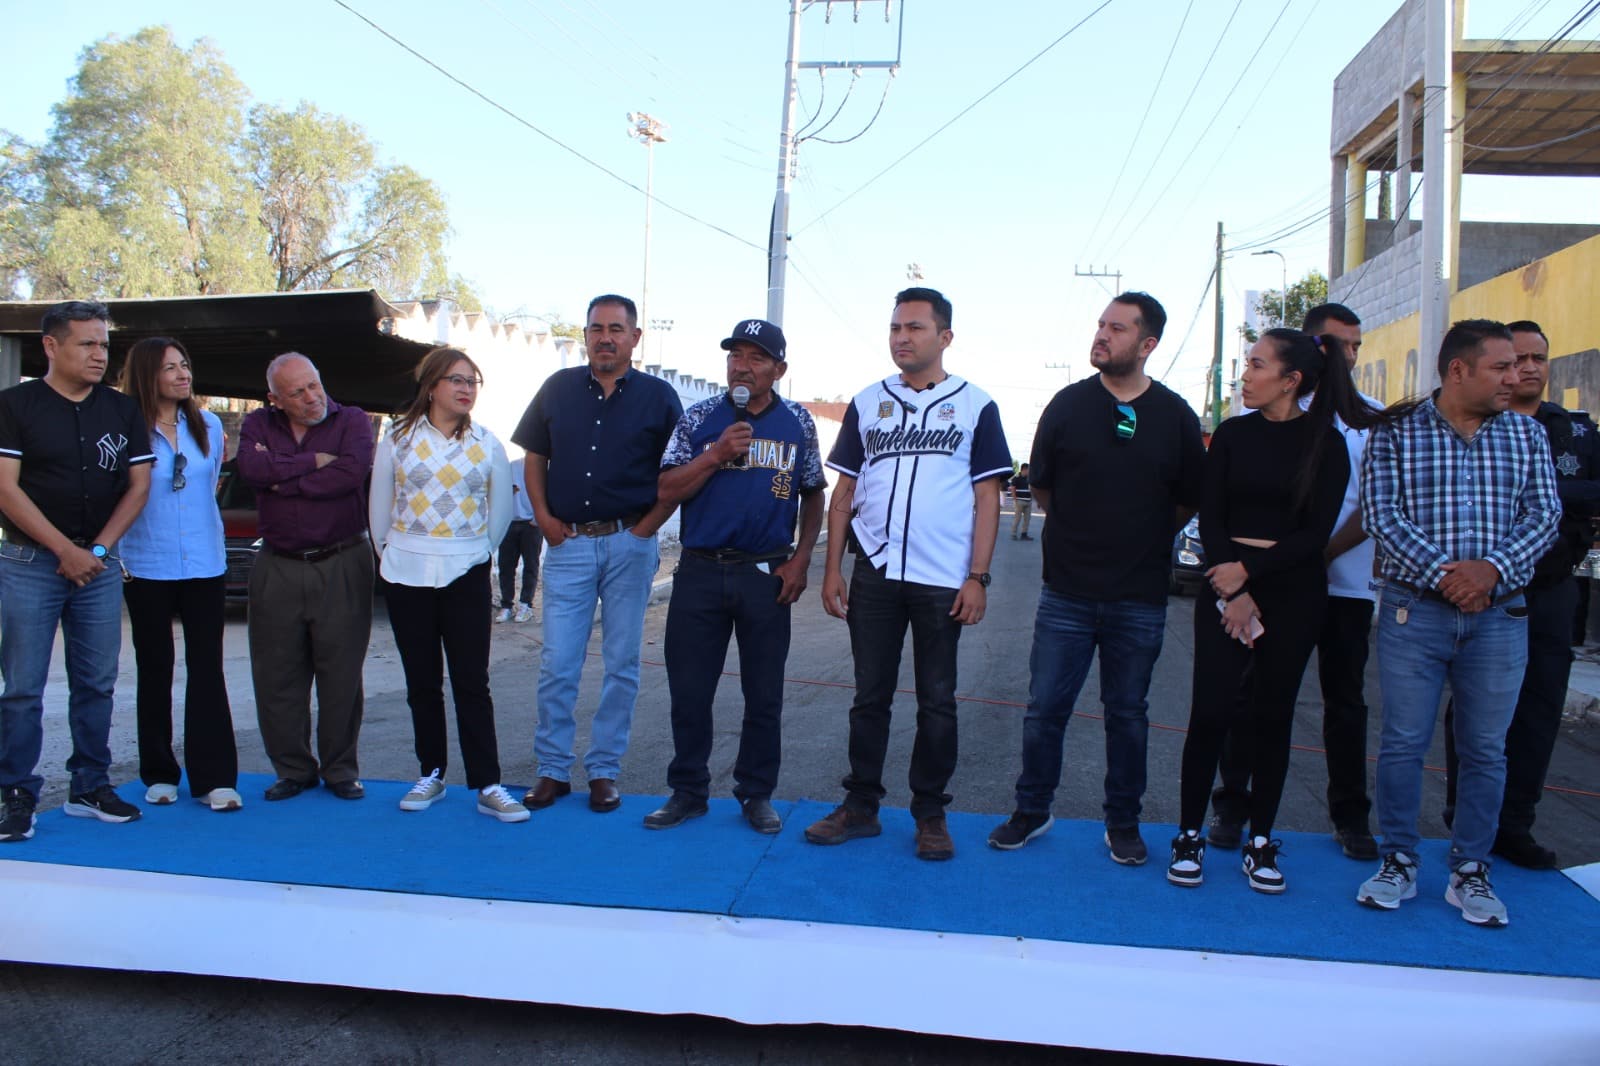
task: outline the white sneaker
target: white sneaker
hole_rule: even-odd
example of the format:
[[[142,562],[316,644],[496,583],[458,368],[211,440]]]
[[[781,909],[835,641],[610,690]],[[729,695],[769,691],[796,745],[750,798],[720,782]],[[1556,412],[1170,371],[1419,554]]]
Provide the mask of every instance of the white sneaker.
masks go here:
[[[1465,862],[1450,874],[1445,898],[1448,903],[1458,908],[1466,921],[1476,925],[1494,927],[1506,927],[1509,923],[1507,908],[1495,893],[1488,879],[1488,869],[1482,862]]]
[[[531,813],[520,800],[513,798],[501,784],[494,784],[479,791],[477,807],[479,813],[494,817],[503,822],[514,823],[528,820]]]
[[[515,623],[523,623],[532,620],[534,613],[530,604],[519,604],[512,619]]]
[[[513,612],[511,608],[507,607],[497,611],[494,617],[494,622],[498,624],[513,621]]]
[[[242,808],[242,797],[236,789],[223,787],[213,790],[206,794],[195,797],[198,802],[208,805],[212,811],[222,813],[236,811]]]
[[[399,809],[406,811],[426,811],[432,804],[445,796],[446,788],[442,780],[440,769],[436,768],[432,773],[419,779],[399,802]]]
[[[145,795],[145,803],[153,805],[167,805],[175,803],[178,796],[178,789],[176,785],[160,783],[149,786]]]

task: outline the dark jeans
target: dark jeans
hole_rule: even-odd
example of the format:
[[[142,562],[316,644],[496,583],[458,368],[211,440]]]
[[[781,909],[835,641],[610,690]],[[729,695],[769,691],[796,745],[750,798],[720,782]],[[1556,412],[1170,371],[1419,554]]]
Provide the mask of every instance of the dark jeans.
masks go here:
[[[785,665],[790,643],[790,606],[776,602],[782,579],[758,569],[755,563],[725,564],[684,554],[675,574],[666,624],[665,656],[670,695],[674,755],[666,774],[670,789],[704,799],[710,792],[709,760],[713,743],[713,705],[731,634],[737,640],[744,711],[738,754],[733,772],[735,796],[741,799],[769,798],[776,787],[781,758],[781,721]]]
[[[1550,586],[1529,586],[1524,593],[1528,610],[1528,648],[1527,663],[1513,717],[1505,738],[1505,791],[1499,818],[1499,831],[1514,836],[1530,835],[1535,819],[1535,808],[1541,796],[1561,722],[1573,658],[1568,639],[1578,596],[1578,580],[1568,579]],[[1454,711],[1453,700],[1445,709],[1445,741],[1447,776],[1447,807],[1454,812],[1459,765],[1453,732]]]
[[[962,626],[950,616],[957,589],[891,580],[859,557],[854,567],[849,593],[848,620],[857,689],[849,714],[849,774],[843,781],[848,806],[875,812],[886,792],[881,783],[890,730],[891,711],[907,627],[911,627],[918,723],[910,763],[911,813],[916,819],[941,814],[952,798],[944,790],[957,765],[958,749],[956,702],[957,648]]]
[[[540,551],[544,537],[535,521],[513,520],[499,546],[497,562],[499,573],[500,606],[505,609],[512,606],[516,588],[516,570],[519,560],[524,570],[520,602],[530,606],[538,584]]]
[[[392,583],[387,586],[388,613],[407,684],[407,699],[412,715],[416,753],[422,775],[448,766],[448,744],[443,693],[444,665],[447,659],[458,732],[468,786],[476,790],[501,782],[493,704],[489,685],[490,619],[488,609],[490,595],[489,564],[486,560],[443,588],[426,588]]]
[[[1248,811],[1252,835],[1271,836],[1288,769],[1295,704],[1305,668],[1320,633],[1326,592],[1326,574],[1319,559],[1287,571],[1250,581],[1265,631],[1252,648],[1227,635],[1213,597],[1201,595],[1196,603],[1191,717],[1182,755],[1180,795],[1180,829],[1201,829],[1225,739],[1235,733],[1244,741],[1240,751],[1249,751],[1250,801]],[[1258,550],[1240,547],[1246,566]]]
[[[172,694],[175,654],[172,622],[175,614],[182,625],[185,645],[184,750],[190,794],[199,797],[215,789],[237,787],[237,752],[223,668],[224,606],[224,578],[219,577],[184,580],[132,579],[123,585],[137,667],[137,730],[141,781],[146,785],[179,783],[183,772],[173,753]]]
[[[1148,692],[1153,669],[1163,646],[1166,605],[1129,601],[1100,602],[1062,595],[1046,587],[1041,590],[1030,657],[1030,691],[1024,726],[1022,769],[1016,784],[1016,809],[1029,813],[1048,814],[1061,779],[1065,731],[1094,656],[1099,649],[1101,698],[1104,709],[1106,760],[1104,815],[1107,827],[1137,827],[1145,788],[1148,732]]]
[[[1328,778],[1327,801],[1332,825],[1341,829],[1368,831],[1371,801],[1367,783],[1367,707],[1364,697],[1364,680],[1369,654],[1374,603],[1363,598],[1329,596],[1317,645],[1319,676],[1323,705],[1323,736]],[[1231,733],[1224,745],[1219,769],[1221,783],[1212,796],[1215,809],[1224,819],[1244,822],[1250,811],[1248,738]]]

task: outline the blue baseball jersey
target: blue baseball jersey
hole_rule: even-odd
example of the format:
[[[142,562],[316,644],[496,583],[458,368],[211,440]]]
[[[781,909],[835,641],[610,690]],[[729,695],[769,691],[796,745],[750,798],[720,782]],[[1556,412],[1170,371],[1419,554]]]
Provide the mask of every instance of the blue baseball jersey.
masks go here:
[[[681,509],[681,542],[685,548],[705,550],[729,549],[754,554],[777,554],[792,547],[800,496],[824,490],[825,484],[815,426],[810,414],[797,403],[774,396],[774,402],[748,418],[754,429],[746,467],[722,466]],[[685,465],[714,445],[724,430],[738,419],[734,406],[724,395],[694,403],[677,422],[662,459],[662,469]]]
[[[851,529],[872,566],[884,568],[889,579],[959,589],[970,569],[976,482],[1012,474],[1011,458],[996,403],[982,390],[954,374],[928,389],[916,392],[897,375],[863,390],[851,403],[827,465],[857,480]]]

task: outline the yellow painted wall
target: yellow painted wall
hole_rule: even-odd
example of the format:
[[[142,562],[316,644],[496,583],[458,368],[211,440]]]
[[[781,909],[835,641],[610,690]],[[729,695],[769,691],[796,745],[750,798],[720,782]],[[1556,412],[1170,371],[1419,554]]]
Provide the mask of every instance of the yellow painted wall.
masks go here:
[[[1450,319],[1487,318],[1505,322],[1528,319],[1539,322],[1552,345],[1549,398],[1566,407],[1600,414],[1600,236],[1594,237],[1457,293],[1451,300]],[[1363,333],[1363,347],[1355,375],[1360,390],[1387,404],[1420,393],[1417,347],[1420,327],[1419,312]],[[1430,363],[1438,353],[1425,356]]]

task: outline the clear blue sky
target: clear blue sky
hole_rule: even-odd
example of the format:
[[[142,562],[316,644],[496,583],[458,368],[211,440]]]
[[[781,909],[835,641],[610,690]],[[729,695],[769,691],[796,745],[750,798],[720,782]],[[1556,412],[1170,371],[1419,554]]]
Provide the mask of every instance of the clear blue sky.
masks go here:
[[[915,0],[907,4],[900,74],[865,71],[825,137],[849,137],[879,118],[851,144],[803,144],[791,218],[792,264],[785,322],[791,349],[791,396],[845,396],[888,370],[885,323],[911,261],[954,300],[956,341],[946,365],[996,394],[1016,453],[1024,450],[1041,405],[1057,387],[1088,374],[1088,343],[1111,282],[1075,277],[1073,268],[1120,268],[1124,287],[1146,288],[1166,304],[1172,321],[1150,367],[1198,406],[1212,332],[1209,300],[1186,343],[1212,260],[1216,222],[1241,241],[1326,209],[1332,79],[1399,6],[1384,0],[1118,0],[865,190],[861,186],[1098,7],[1099,0],[1010,0],[992,5]],[[625,113],[643,109],[668,123],[670,142],[654,150],[657,197],[739,236],[759,250],[656,206],[648,315],[675,325],[646,339],[650,360],[720,380],[720,340],[736,319],[765,313],[765,240],[774,187],[787,23],[787,0],[463,0],[450,6],[406,0],[346,0],[350,5],[487,96],[603,166],[643,186],[646,149],[625,137]],[[430,69],[331,0],[291,0],[273,5],[89,0],[68,5],[29,4],[7,14],[8,71],[0,127],[40,140],[84,45],[162,22],[184,43],[209,36],[258,99],[289,107],[303,99],[362,124],[387,158],[415,166],[444,189],[453,221],[452,261],[496,312],[556,312],[579,321],[588,297],[604,290],[639,295],[642,269],[644,198]],[[1596,182],[1467,181],[1465,218],[1600,222]],[[842,4],[826,24],[819,4],[803,17],[803,59],[886,58],[896,47],[880,1],[863,0],[859,24]],[[1279,286],[1277,258],[1229,259],[1223,288],[1230,334],[1243,315],[1244,290]],[[1327,228],[1321,221],[1274,246],[1286,255],[1291,279],[1326,266]],[[1499,37],[1531,4],[1524,0],[1473,0],[1467,36]],[[852,78],[841,71],[803,77],[800,114],[833,113]],[[1554,0],[1517,33],[1543,39],[1582,5]]]

